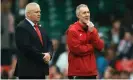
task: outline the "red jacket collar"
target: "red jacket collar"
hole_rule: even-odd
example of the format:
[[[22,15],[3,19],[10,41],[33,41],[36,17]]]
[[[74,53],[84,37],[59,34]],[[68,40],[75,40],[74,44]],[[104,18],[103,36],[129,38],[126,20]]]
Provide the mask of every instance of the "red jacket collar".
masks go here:
[[[78,21],[74,23],[78,26],[76,26],[79,31],[84,31],[83,28],[83,26],[86,26],[82,24]]]

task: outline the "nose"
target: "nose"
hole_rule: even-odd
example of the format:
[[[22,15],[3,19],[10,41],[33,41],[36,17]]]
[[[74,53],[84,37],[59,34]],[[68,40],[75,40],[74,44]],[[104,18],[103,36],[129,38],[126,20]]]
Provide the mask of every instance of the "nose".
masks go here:
[[[39,16],[42,14],[39,12],[38,15]]]
[[[89,17],[90,15],[90,13],[86,13],[86,16]]]

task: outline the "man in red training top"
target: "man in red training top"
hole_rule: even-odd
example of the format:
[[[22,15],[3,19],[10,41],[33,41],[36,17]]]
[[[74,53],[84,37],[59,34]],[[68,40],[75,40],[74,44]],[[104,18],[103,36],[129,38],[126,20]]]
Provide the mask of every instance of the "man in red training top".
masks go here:
[[[96,59],[95,61],[94,49],[96,49],[100,51],[104,48],[104,43],[100,38],[98,34],[97,30],[94,26],[92,22],[90,20],[90,12],[87,5],[83,4],[80,4],[76,9],[76,15],[79,20],[73,24],[71,26],[70,24],[69,30],[68,28],[66,35],[67,33],[67,44],[69,49],[68,60],[69,65],[68,66],[68,78],[71,79],[96,79],[97,74]]]

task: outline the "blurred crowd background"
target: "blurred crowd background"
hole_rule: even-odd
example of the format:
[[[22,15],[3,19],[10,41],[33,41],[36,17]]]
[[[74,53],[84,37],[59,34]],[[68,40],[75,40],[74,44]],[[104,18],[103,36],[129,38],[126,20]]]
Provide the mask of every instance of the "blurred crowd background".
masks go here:
[[[14,29],[19,22],[25,18],[25,14],[24,13],[26,4],[30,2],[36,2],[40,5],[41,9],[41,20],[40,22],[41,26],[45,28],[47,32],[53,43],[54,49],[54,53],[53,58],[50,62],[50,70],[49,68],[50,75],[46,78],[53,79],[67,79],[68,59],[67,60],[68,54],[68,50],[66,45],[65,32],[69,25],[73,23],[78,20],[77,19],[75,13],[76,6],[80,4],[87,4],[90,10],[91,16],[91,21],[92,21],[99,32],[99,36],[105,41],[105,46],[104,51],[101,52],[95,51],[96,58],[98,71],[99,74],[98,74],[97,78],[102,79],[133,79],[133,4],[133,0],[2,0],[1,3],[1,64],[0,68],[1,78],[5,79],[6,78],[17,78],[12,74],[14,73],[15,65],[17,61],[17,56],[15,55],[19,52],[16,48],[14,35],[15,31]]]

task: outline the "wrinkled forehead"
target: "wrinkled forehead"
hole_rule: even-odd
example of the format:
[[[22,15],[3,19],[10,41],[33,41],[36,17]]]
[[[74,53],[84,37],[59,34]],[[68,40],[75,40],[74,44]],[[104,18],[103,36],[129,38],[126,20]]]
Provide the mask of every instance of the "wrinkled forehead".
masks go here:
[[[29,11],[40,11],[40,6],[38,5],[31,5],[27,8],[29,8]]]
[[[89,8],[87,7],[80,7],[79,12],[89,12]]]

